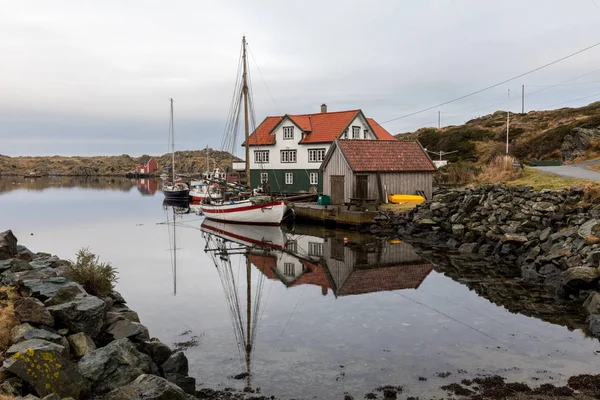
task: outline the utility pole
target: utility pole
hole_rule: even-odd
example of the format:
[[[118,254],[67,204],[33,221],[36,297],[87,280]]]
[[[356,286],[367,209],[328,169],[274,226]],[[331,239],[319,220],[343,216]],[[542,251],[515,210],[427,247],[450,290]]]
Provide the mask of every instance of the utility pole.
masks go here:
[[[510,98],[510,89],[508,89],[508,98],[509,102],[507,104],[507,122],[506,141],[506,155],[508,155],[509,151],[509,134],[510,114],[509,106]]]
[[[438,111],[438,129],[442,128],[441,127],[441,111]]]
[[[522,85],[522,114],[524,114],[524,104],[525,94],[524,85]]]

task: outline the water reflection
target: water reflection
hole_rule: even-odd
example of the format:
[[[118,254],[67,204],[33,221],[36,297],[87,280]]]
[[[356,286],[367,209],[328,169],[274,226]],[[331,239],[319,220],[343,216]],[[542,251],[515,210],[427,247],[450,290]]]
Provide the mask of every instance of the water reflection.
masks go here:
[[[52,188],[71,189],[69,188],[110,190],[127,192],[136,187],[142,195],[153,196],[158,190],[158,181],[155,179],[131,179],[122,177],[98,176],[57,176],[27,177],[16,176],[12,177],[3,177],[0,181],[0,193],[10,192],[16,190],[37,191],[41,191]]]
[[[182,227],[181,219],[184,214],[188,214],[190,211],[189,205],[185,202],[178,202],[174,200],[169,200],[165,199],[163,202],[163,208],[165,211],[165,221],[160,224],[167,226],[169,246],[171,267],[173,283],[173,295],[177,296],[177,252],[181,249],[177,247],[177,238],[181,233],[180,231]]]

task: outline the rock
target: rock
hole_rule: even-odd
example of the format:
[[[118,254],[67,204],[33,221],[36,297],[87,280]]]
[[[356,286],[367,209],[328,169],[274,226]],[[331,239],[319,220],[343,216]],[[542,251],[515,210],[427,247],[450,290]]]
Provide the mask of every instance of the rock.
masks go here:
[[[23,323],[12,328],[11,333],[11,343],[14,344],[26,339],[24,339],[25,332],[30,329],[35,329],[33,326],[28,323]]]
[[[597,338],[600,338],[600,315],[595,314],[597,315],[592,315],[588,317],[586,321],[588,322],[589,329],[592,335]]]
[[[28,297],[19,299],[14,302],[14,309],[15,315],[20,322],[31,322],[50,326],[54,326],[54,319],[50,312],[45,308],[43,303],[37,299]]]
[[[23,380],[17,377],[11,377],[4,380],[0,386],[0,390],[5,394],[15,397],[22,395],[23,384]]]
[[[51,278],[39,279],[31,279],[23,280],[21,286],[20,291],[23,296],[32,296],[40,299],[44,301],[55,295],[58,290],[64,287],[71,286],[78,286],[84,294],[85,290],[78,284],[64,277],[49,277]]]
[[[11,272],[19,272],[31,270],[34,268],[30,265],[30,263],[24,260],[18,259],[13,259],[10,265],[10,268]]]
[[[587,267],[575,267],[567,270],[561,273],[561,279],[564,286],[574,290],[586,289],[594,286],[600,279],[600,272],[597,268]]]
[[[119,339],[128,338],[139,341],[149,340],[150,338],[148,330],[145,326],[140,323],[134,322],[127,320],[119,320],[108,327],[105,331],[106,334],[111,337],[115,340]]]
[[[195,394],[196,388],[196,382],[195,378],[187,376],[180,374],[166,374],[165,379],[181,388],[185,392],[189,394]]]
[[[85,290],[79,285],[75,285],[71,286],[64,286],[59,288],[51,297],[44,301],[45,306],[52,306],[65,303],[74,300],[78,295],[82,294],[86,294]]]
[[[96,350],[96,346],[93,340],[89,336],[82,332],[81,332],[68,336],[67,339],[71,347],[74,356],[79,358],[84,356]]]
[[[542,275],[550,275],[557,274],[563,271],[561,271],[561,270],[552,264],[546,264],[540,268],[538,272]]]
[[[590,315],[596,314],[600,314],[600,293],[596,292],[592,292],[587,298],[583,304],[583,306]]]
[[[152,375],[145,374],[140,376],[132,382],[127,385],[114,390],[107,394],[104,399],[107,400],[187,400],[188,396],[181,388],[163,378]]]
[[[546,213],[555,211],[559,208],[553,204],[549,202],[546,202],[543,201],[539,202],[534,202],[531,207],[534,211],[542,212]]]
[[[17,258],[27,261],[32,261],[35,256],[35,254],[26,247],[22,245],[17,245]]]
[[[464,243],[459,247],[458,251],[461,253],[477,253],[479,246],[477,243]]]
[[[600,128],[586,128],[578,127],[572,129],[569,133],[564,136],[560,149],[563,160],[567,161],[571,161],[579,157],[584,156],[596,140],[600,139]]]
[[[115,389],[128,384],[141,375],[149,372],[151,361],[150,357],[138,351],[134,346],[129,339],[120,339],[113,342],[86,355],[78,362],[78,371],[91,382],[92,391],[99,394],[108,392]]]
[[[499,240],[503,243],[508,243],[518,245],[522,245],[528,241],[527,237],[522,235],[513,234],[507,233],[505,233]]]
[[[71,397],[78,400],[81,393],[87,389],[87,383],[70,361],[63,356],[65,347],[40,339],[31,339],[11,346],[6,352],[3,367],[10,372],[16,375],[34,387],[36,393],[40,396],[45,396],[55,392],[64,397]]]
[[[105,313],[104,302],[97,297],[89,295],[79,295],[73,300],[61,304],[48,307],[48,309],[52,314],[56,320],[68,328],[71,333],[83,332],[94,338],[99,334],[103,326]]]
[[[586,244],[591,245],[600,243],[600,238],[597,236],[590,234],[591,235],[587,235],[583,238]]]
[[[420,219],[415,221],[415,224],[418,226],[432,226],[437,225],[437,223],[431,219],[427,218],[425,219]]]
[[[153,362],[157,364],[157,365],[161,365],[166,362],[173,352],[167,345],[161,342],[157,338],[153,338],[142,342],[136,345],[139,350],[144,353],[150,356]]]
[[[11,230],[8,230],[0,233],[0,260],[4,260],[12,258],[18,254],[17,246],[17,238],[13,234]]]
[[[588,221],[581,225],[577,232],[577,233],[581,238],[585,238],[586,236],[593,235],[597,233],[600,233],[600,220],[596,219],[592,219]]]
[[[457,237],[463,237],[463,236],[465,232],[465,226],[461,224],[453,224],[452,227],[452,234]]]
[[[548,227],[547,227],[540,233],[539,238],[540,242],[543,242],[547,240],[552,232],[552,228]]]
[[[488,256],[492,254],[493,252],[494,246],[493,246],[489,244],[482,244],[478,251],[478,255],[483,256]]]
[[[28,324],[23,324],[16,327],[11,330],[11,338],[19,340],[13,340],[13,344],[23,341],[23,340],[38,339],[46,340],[53,343],[63,346],[65,349],[63,354],[66,358],[70,358],[69,345],[67,340],[62,336],[44,329],[39,329],[32,326]]]
[[[188,375],[188,361],[186,355],[181,351],[177,351],[170,356],[161,366],[162,370],[164,374],[176,373],[184,375]]]
[[[62,398],[58,394],[54,393],[52,393],[42,398],[41,400],[61,400]]]

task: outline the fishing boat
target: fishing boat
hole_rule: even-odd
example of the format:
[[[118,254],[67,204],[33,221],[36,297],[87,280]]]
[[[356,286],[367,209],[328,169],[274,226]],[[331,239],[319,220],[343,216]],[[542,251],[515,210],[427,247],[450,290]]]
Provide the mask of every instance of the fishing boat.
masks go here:
[[[232,223],[262,225],[280,225],[286,214],[287,202],[282,199],[275,199],[270,196],[257,196],[251,197],[250,166],[249,129],[249,110],[255,109],[249,102],[251,97],[249,93],[249,79],[247,71],[246,40],[244,35],[242,42],[242,74],[239,86],[234,91],[234,97],[228,124],[230,131],[225,133],[230,137],[224,143],[236,143],[235,138],[240,114],[243,108],[244,114],[245,151],[246,183],[246,192],[234,194],[225,192],[222,199],[218,200],[208,199],[207,203],[202,205],[202,211],[208,219]]]
[[[171,97],[170,102],[170,126],[169,131],[171,143],[172,162],[171,167],[172,175],[170,181],[164,182],[162,190],[167,199],[174,199],[189,200],[189,186],[184,182],[177,179],[175,171],[175,142],[173,106],[173,100]]]

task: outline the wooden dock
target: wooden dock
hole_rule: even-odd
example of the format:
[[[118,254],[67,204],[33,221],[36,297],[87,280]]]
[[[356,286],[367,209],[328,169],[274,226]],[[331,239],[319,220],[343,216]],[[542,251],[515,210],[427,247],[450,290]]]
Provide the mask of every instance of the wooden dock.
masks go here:
[[[298,221],[313,223],[335,227],[345,227],[358,228],[368,226],[372,223],[377,213],[375,205],[372,210],[358,211],[347,210],[347,206],[341,205],[319,205],[315,203],[293,203],[293,207],[295,214],[295,219]]]

